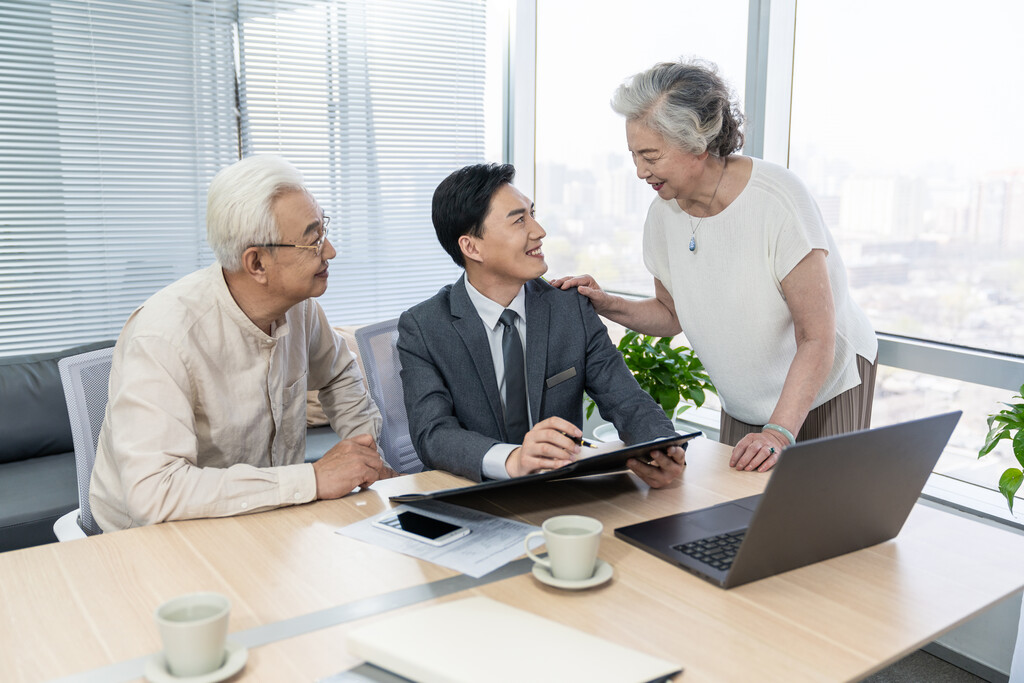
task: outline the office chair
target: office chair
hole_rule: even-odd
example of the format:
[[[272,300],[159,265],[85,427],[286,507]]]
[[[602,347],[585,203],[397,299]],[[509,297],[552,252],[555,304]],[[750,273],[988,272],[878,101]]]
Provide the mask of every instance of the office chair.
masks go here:
[[[355,333],[359,354],[363,364],[370,395],[381,412],[383,420],[380,442],[380,447],[389,466],[401,473],[421,472],[424,467],[415,451],[411,440],[400,374],[401,365],[396,346],[398,335],[397,318],[358,328]]]
[[[110,347],[60,359],[58,365],[70,420],[76,461],[80,508],[63,515],[54,523],[54,533],[60,542],[103,533],[92,516],[89,501],[89,488],[99,434],[108,400],[108,385],[114,347]]]

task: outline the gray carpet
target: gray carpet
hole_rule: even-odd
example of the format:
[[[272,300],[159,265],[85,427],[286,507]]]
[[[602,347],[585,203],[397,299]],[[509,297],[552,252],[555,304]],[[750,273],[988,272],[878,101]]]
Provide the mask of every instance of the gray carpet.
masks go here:
[[[918,650],[892,665],[873,675],[863,679],[864,683],[988,683],[983,679],[974,675],[924,651]]]

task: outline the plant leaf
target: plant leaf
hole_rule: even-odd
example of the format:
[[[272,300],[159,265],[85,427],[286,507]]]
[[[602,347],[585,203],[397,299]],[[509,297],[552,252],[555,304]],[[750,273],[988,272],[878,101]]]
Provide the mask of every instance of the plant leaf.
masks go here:
[[[698,407],[702,406],[705,401],[706,397],[705,393],[699,385],[694,385],[686,388],[686,396]]]
[[[1020,428],[1024,427],[1024,420],[1017,416],[1009,414],[1005,411],[991,416],[992,422],[997,422],[1002,423],[1010,427]]]
[[[667,353],[671,351],[671,346],[672,338],[668,337],[662,337],[657,340],[654,344],[654,346],[659,353]]]
[[[666,349],[663,353],[661,357],[665,364],[686,367],[687,363],[685,357],[677,351],[670,349]]]
[[[1011,514],[1013,509],[1014,496],[1024,480],[1024,473],[1021,469],[1015,468],[1008,468],[1001,476],[999,482],[999,491],[1006,497]]]
[[[1012,441],[1014,454],[1018,462],[1024,468],[1024,430],[1018,430]]]
[[[652,369],[652,375],[657,379],[659,383],[668,386],[673,386],[676,382],[676,376],[669,369],[663,368]]]
[[[657,359],[647,356],[640,356],[634,360],[636,367],[645,370],[649,370],[654,367],[657,363]]]
[[[679,402],[679,395],[676,387],[661,387],[655,391],[654,398],[664,410],[666,414],[670,416],[674,413],[675,409]]]
[[[982,457],[992,451],[993,449],[1000,440],[1011,437],[1008,429],[995,428],[988,433],[985,444],[979,452],[978,458]]]
[[[706,391],[717,393],[703,365],[692,349],[684,344],[673,347],[673,338],[642,335],[633,330],[627,330],[617,346],[627,366],[642,389],[654,398],[670,418],[684,401],[701,406],[706,398]],[[588,418],[593,408],[587,403]]]

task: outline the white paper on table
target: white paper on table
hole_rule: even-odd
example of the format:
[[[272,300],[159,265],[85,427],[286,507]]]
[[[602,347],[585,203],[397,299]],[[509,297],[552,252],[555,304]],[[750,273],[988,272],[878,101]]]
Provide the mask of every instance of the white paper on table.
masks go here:
[[[401,505],[356,523],[337,529],[337,533],[450,568],[474,578],[479,578],[523,555],[525,536],[539,527],[440,501],[428,500],[412,505]],[[372,526],[377,519],[406,510],[422,510],[451,523],[470,528],[469,534],[446,545],[439,547]],[[544,542],[537,537],[535,546]]]

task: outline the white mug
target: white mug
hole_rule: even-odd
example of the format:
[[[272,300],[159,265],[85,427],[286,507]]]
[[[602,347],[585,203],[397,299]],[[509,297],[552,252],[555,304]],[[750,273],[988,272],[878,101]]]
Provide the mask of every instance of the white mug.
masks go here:
[[[230,601],[222,594],[210,592],[199,592],[180,596],[167,601],[157,608],[155,615],[164,648],[164,656],[169,672],[178,677],[197,676],[215,671],[223,665],[226,657],[226,640],[230,609]]]
[[[542,525],[542,531],[527,534],[525,541],[527,555],[536,563],[548,568],[555,578],[568,581],[580,581],[593,577],[603,525],[599,520],[590,517],[577,515],[562,515],[547,519]],[[540,536],[544,537],[549,559],[540,558],[530,550],[530,539]]]

